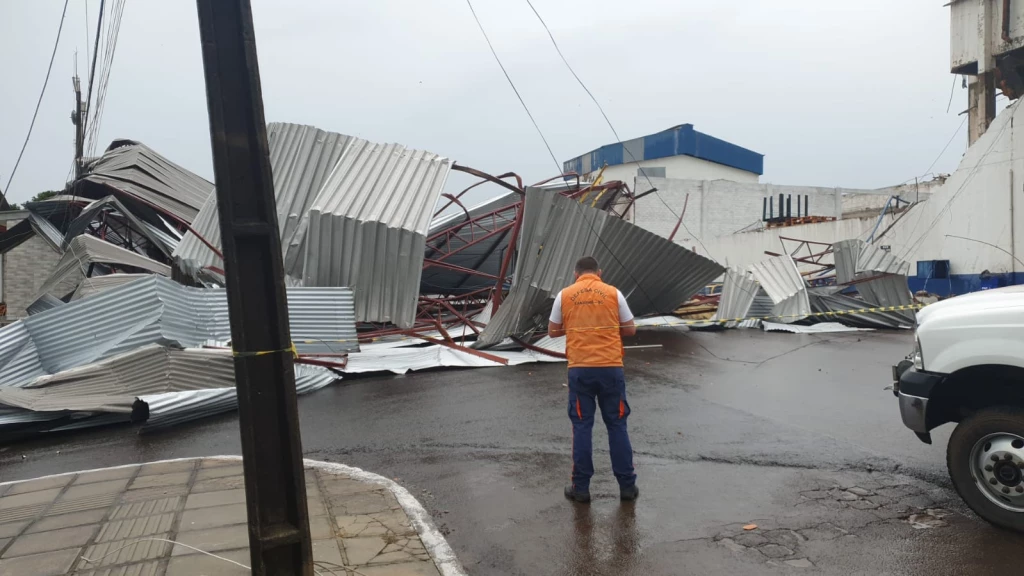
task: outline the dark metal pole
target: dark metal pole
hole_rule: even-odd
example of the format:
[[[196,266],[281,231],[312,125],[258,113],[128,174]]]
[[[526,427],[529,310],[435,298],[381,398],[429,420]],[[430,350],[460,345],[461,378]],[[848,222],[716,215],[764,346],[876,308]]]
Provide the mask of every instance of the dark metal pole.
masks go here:
[[[217,199],[221,229],[239,411],[248,518],[252,573],[256,575],[280,574],[312,576],[312,556],[293,365],[280,244],[250,0],[197,0],[207,95]]]
[[[84,144],[84,110],[83,103],[81,99],[81,90],[79,77],[77,75],[73,77],[73,86],[75,94],[76,106],[75,110],[72,115],[72,120],[76,128],[74,170],[74,174],[76,181],[81,175],[83,166]]]

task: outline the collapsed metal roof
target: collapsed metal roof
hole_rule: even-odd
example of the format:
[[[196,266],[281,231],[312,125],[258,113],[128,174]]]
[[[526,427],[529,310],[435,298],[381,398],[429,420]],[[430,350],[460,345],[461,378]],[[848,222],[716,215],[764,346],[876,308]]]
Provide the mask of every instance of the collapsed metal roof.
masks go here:
[[[425,258],[431,258],[447,253],[446,263],[459,267],[480,272],[496,278],[499,273],[502,260],[508,249],[510,230],[499,231],[508,221],[508,217],[515,217],[514,207],[521,199],[520,193],[508,192],[480,204],[466,211],[458,210],[435,219],[431,223],[427,237]],[[438,266],[434,266],[423,271],[421,282],[421,292],[425,294],[464,294],[496,285],[493,279]],[[494,218],[480,222],[480,218],[492,214]]]
[[[89,191],[89,185],[101,185],[120,197],[140,202],[172,216],[185,223],[191,223],[214,190],[214,184],[174,163],[140,142],[129,140],[114,140],[103,155],[87,163],[83,176],[76,181],[73,189],[75,194],[92,197],[97,194]]]
[[[30,317],[0,329],[0,386],[27,386],[36,378],[98,361],[151,344],[179,347],[195,347],[211,341],[223,343],[231,339],[225,290],[184,287],[164,277],[152,275],[141,279]],[[337,353],[358,350],[351,291],[344,288],[289,288],[287,292],[292,337],[301,353]]]
[[[93,264],[102,264],[119,267],[127,266],[166,276],[170,276],[170,267],[140,254],[119,247],[95,237],[87,235],[78,235],[68,245],[63,255],[39,290],[40,297],[49,293],[70,275],[80,273],[85,277]],[[63,297],[64,293],[54,296]]]
[[[860,239],[852,239],[834,244],[837,284],[855,286],[866,304],[860,308],[875,307],[909,306],[914,302],[907,283],[910,264],[875,245],[870,245]],[[914,325],[915,316],[912,310],[888,313],[879,322],[888,326],[891,322],[889,316],[897,317],[901,326]]]
[[[537,188],[527,188],[526,199],[514,283],[508,295],[477,341],[478,346],[492,346],[512,335],[522,335],[544,326],[554,295],[573,281],[573,269],[577,260],[586,255],[595,256],[602,268],[602,279],[620,290],[636,316],[657,312],[670,312],[725,270],[722,266],[683,247],[607,213],[556,193]]]
[[[356,293],[356,314],[358,321],[391,322],[402,328],[413,325],[429,222],[452,165],[448,158],[394,144],[378,144],[306,126],[274,123],[267,127],[285,270],[292,280],[307,286],[350,286]],[[205,267],[223,265],[203,240],[219,249],[219,226],[215,202],[211,199],[196,218],[192,232],[186,234],[174,254],[184,271],[194,276]]]

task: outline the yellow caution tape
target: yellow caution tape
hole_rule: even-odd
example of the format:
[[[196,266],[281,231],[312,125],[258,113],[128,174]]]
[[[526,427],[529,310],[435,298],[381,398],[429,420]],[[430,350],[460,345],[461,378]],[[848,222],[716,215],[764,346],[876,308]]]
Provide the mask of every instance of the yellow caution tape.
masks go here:
[[[298,358],[299,354],[294,340],[288,348],[278,350],[260,351],[256,351],[248,352],[232,350],[233,357],[254,357],[280,353],[290,352],[294,358]],[[305,341],[299,341],[306,343]]]

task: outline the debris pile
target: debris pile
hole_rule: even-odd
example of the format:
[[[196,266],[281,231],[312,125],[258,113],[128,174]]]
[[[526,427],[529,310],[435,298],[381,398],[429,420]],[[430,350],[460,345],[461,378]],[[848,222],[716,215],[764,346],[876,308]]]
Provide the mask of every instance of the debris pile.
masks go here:
[[[564,339],[548,339],[543,333],[554,294],[571,283],[574,260],[592,254],[603,264],[605,279],[622,289],[636,315],[670,314],[725,270],[714,262],[626,221],[636,197],[622,181],[585,183],[572,173],[527,187],[514,172],[495,176],[456,163],[434,153],[360,139],[299,124],[274,123],[267,126],[299,394],[317,390],[348,374],[385,371],[396,373],[439,367],[478,367],[565,361]],[[0,436],[7,438],[117,423],[135,423],[145,432],[232,409],[237,405],[216,196],[213,185],[138,142],[118,139],[100,157],[86,161],[81,174],[59,195],[28,204],[23,220],[0,234],[0,254],[38,236],[58,255],[39,277],[37,295],[0,330]],[[482,185],[501,187],[501,193],[477,206],[465,206],[465,192]],[[459,194],[443,193],[447,178],[454,169],[478,179]]]
[[[790,256],[775,256],[750,266],[749,270],[728,269],[724,277],[718,310],[709,322],[697,328],[722,327],[755,327],[761,325],[767,330],[798,332],[842,331],[850,329],[895,328],[911,328],[914,323],[914,300],[907,285],[908,263],[874,246],[857,239],[835,243],[828,252],[834,255],[834,264],[813,263],[820,269],[802,273],[798,267],[801,261]],[[785,327],[784,325],[819,326],[815,328]],[[822,285],[824,280],[834,280],[834,284]],[[833,272],[833,277],[823,275]]]

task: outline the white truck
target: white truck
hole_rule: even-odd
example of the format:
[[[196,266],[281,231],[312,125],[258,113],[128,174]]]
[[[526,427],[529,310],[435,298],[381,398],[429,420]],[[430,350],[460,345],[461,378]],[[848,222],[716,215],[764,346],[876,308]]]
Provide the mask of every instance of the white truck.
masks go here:
[[[1024,286],[1014,286],[963,295],[930,305],[918,312],[914,351],[908,359],[893,367],[894,391],[898,398],[903,423],[925,442],[931,444],[931,430],[950,421],[957,423],[947,447],[947,467],[955,488],[968,505],[980,516],[996,526],[1024,532]]]

